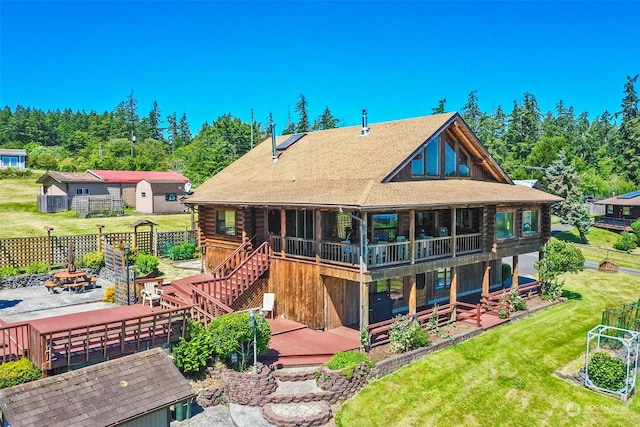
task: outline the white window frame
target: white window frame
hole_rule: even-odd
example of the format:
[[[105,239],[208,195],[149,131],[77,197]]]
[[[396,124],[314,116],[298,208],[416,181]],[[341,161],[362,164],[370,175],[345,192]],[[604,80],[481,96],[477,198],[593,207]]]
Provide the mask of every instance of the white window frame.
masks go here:
[[[540,234],[540,210],[534,209],[529,209],[527,210],[523,210],[522,215],[522,234],[525,236],[532,236]],[[531,218],[533,212],[537,213],[537,220],[535,226],[535,228],[531,226],[527,229],[527,225],[533,225]]]

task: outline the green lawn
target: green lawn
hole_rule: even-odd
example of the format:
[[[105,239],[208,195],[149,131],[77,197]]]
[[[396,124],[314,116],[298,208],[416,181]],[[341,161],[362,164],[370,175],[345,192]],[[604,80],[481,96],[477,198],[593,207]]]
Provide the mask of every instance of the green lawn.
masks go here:
[[[618,239],[620,235],[618,233],[602,229],[591,227],[588,236],[589,245],[580,244],[579,236],[576,229],[556,234],[555,237],[561,240],[576,244],[581,250],[586,259],[591,261],[598,262],[608,257],[612,261],[622,267],[633,268],[640,268],[640,248],[635,249],[629,253],[613,249],[613,245]]]
[[[0,227],[0,238],[39,236],[46,235],[45,226],[54,228],[54,234],[58,235],[71,234],[92,234],[98,232],[97,224],[105,225],[104,232],[120,232],[133,231],[131,224],[140,219],[148,219],[158,224],[160,231],[184,230],[191,227],[191,214],[159,215],[146,215],[134,214],[130,210],[126,216],[116,217],[90,218],[77,218],[74,211],[55,213],[42,213],[37,211],[37,197],[40,192],[40,184],[35,184],[36,178],[28,179],[0,179],[0,211],[2,215],[2,223]]]
[[[338,426],[549,426],[570,425],[591,426],[640,425],[640,402],[636,397],[626,404],[557,378],[553,374],[570,363],[579,362],[584,356],[587,331],[599,323],[602,311],[606,306],[635,301],[640,297],[640,276],[585,271],[579,274],[566,276],[566,289],[572,291],[573,299],[532,316],[489,331],[478,337],[449,349],[431,355],[371,384],[342,406],[336,417]]]

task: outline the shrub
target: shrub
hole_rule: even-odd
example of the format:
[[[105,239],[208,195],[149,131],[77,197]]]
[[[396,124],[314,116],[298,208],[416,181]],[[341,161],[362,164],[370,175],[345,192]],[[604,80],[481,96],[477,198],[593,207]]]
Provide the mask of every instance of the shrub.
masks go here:
[[[365,362],[370,367],[375,366],[375,362],[369,359],[369,358],[365,353],[355,350],[336,353],[331,360],[325,363],[325,365],[328,369],[335,370],[341,370],[345,368],[357,366],[359,364]]]
[[[0,279],[4,278],[9,277],[17,276],[19,274],[19,270],[14,267],[10,266],[3,266],[5,267],[0,267]]]
[[[1,389],[37,380],[41,378],[41,372],[28,358],[23,358],[16,361],[11,361],[0,364],[0,389]]]
[[[519,295],[517,290],[512,289],[509,294],[509,311],[515,311],[526,310],[527,306],[525,300]]]
[[[585,261],[584,256],[581,251],[570,244],[556,239],[552,239],[544,245],[541,250],[542,259],[535,263],[535,267],[538,272],[540,280],[542,284],[542,298],[555,299],[561,296],[564,282],[557,279],[561,274],[569,272],[576,273],[583,270]]]
[[[628,252],[635,249],[637,241],[635,234],[623,231],[619,238],[613,245],[615,249]]]
[[[198,321],[191,319],[188,324],[187,333],[187,339],[181,338],[178,343],[172,346],[172,354],[175,365],[186,373],[196,373],[206,366],[209,361],[213,358],[215,345],[213,337],[211,333],[201,325]]]
[[[397,316],[394,320],[391,326],[390,335],[389,334],[390,342],[389,347],[392,352],[399,353],[408,351],[417,348],[429,345],[429,341],[426,333],[422,328],[419,323],[415,322],[407,316]]]
[[[167,257],[174,261],[180,260],[195,259],[195,244],[190,242],[185,242],[185,243],[171,247],[167,252]]]
[[[541,286],[541,298],[549,300],[556,300],[562,296],[562,289],[564,285],[565,281],[556,279],[556,280],[549,282],[543,282]]]
[[[635,235],[637,244],[640,245],[640,219],[638,219],[631,224],[631,227]]]
[[[25,272],[28,274],[36,274],[45,273],[49,271],[49,265],[43,262],[38,262],[40,263],[35,263],[30,265],[26,267]]]
[[[142,275],[146,275],[155,271],[156,271],[159,265],[159,258],[153,255],[147,254],[139,254],[136,258],[135,264],[135,268],[138,273]]]
[[[242,371],[247,367],[249,359],[253,354],[253,341],[254,333],[250,323],[249,314],[245,312],[227,314],[214,319],[209,326],[208,330],[214,338],[215,347],[214,351],[219,358],[227,362],[231,361],[232,356],[235,352],[238,356],[237,368]],[[256,331],[257,353],[262,354],[267,352],[271,334],[270,327],[267,321],[263,318],[256,316]]]
[[[503,263],[501,268],[502,272],[502,281],[503,283],[508,279],[512,277],[512,269],[511,265],[504,263]]]
[[[85,266],[93,270],[98,271],[105,266],[104,256],[103,252],[98,251],[85,254],[82,259]]]
[[[111,284],[113,285],[108,285],[105,289],[104,295],[103,297],[103,301],[106,302],[114,303],[115,301],[115,285]]]
[[[626,377],[626,368],[625,363],[621,360],[613,357],[607,353],[601,351],[593,354],[588,365],[588,376],[592,383],[598,387],[612,391],[618,391],[624,388]]]

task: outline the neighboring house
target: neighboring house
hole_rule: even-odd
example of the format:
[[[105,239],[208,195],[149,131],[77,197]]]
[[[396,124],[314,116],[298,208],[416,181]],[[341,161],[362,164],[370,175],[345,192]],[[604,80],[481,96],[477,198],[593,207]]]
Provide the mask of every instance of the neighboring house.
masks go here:
[[[263,142],[197,188],[184,203],[196,206],[199,214],[200,242],[206,249],[206,267],[209,272],[225,260],[241,244],[250,241],[253,248],[267,241],[272,248],[268,276],[268,292],[275,293],[276,313],[318,329],[329,329],[344,325],[365,325],[390,318],[393,314],[406,313],[462,299],[479,301],[480,293],[502,285],[502,257],[512,257],[516,278],[519,255],[538,251],[550,236],[550,205],[563,199],[538,190],[513,183],[457,113],[450,113],[368,125],[364,115],[363,125],[278,137]]]
[[[539,190],[544,191],[545,189],[543,185],[540,180],[535,179],[531,179],[529,180],[513,180],[513,183],[519,185],[524,185],[530,188],[538,189]]]
[[[76,208],[76,197],[81,196],[109,196],[113,198],[122,199],[125,205],[136,207],[136,187],[139,182],[145,179],[150,180],[169,180],[182,183],[183,188],[189,179],[175,172],[122,171],[100,170],[88,170],[84,172],[47,172],[36,181],[42,185],[41,195],[39,197],[39,210],[43,212],[53,212]],[[44,200],[44,196],[62,196],[62,201],[66,203],[56,203],[53,209],[47,208],[53,205]]]
[[[619,231],[633,231],[631,224],[640,218],[640,189],[629,193],[593,202],[596,205],[602,205],[606,206],[604,215],[596,216],[594,220],[595,227]]]
[[[22,149],[0,149],[0,169],[5,169],[9,168],[16,169],[26,169],[26,162],[27,152]]]
[[[130,427],[147,426],[169,426],[171,421],[170,406],[189,400],[195,395],[193,389],[162,349],[157,348],[24,384],[0,390],[0,406],[4,426],[18,427],[35,426],[61,427],[74,426],[126,426]]]
[[[136,211],[140,213],[159,214],[179,213],[188,211],[182,200],[184,196],[188,194],[189,185],[179,179],[143,179],[136,185],[136,202],[135,200]]]

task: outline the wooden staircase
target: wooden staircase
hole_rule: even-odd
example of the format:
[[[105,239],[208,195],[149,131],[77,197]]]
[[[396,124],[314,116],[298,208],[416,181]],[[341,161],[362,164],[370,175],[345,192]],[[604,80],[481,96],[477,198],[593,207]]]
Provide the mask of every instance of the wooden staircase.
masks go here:
[[[248,241],[237,249],[222,263],[212,272],[172,281],[173,294],[163,298],[165,304],[170,305],[177,304],[176,299],[192,305],[194,309],[193,315],[204,324],[208,324],[211,319],[233,311],[231,305],[239,297],[268,270],[272,251],[267,241],[251,252],[251,242]]]

